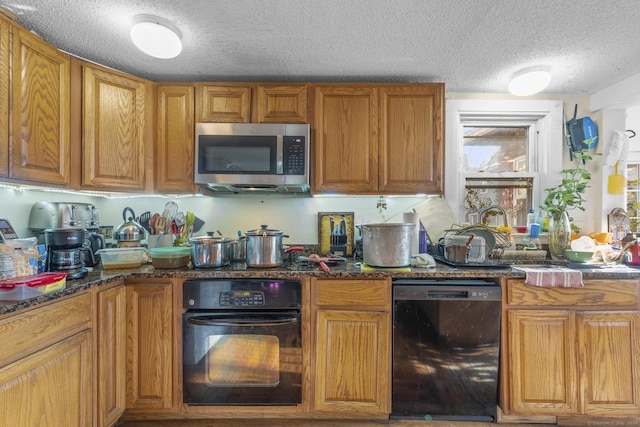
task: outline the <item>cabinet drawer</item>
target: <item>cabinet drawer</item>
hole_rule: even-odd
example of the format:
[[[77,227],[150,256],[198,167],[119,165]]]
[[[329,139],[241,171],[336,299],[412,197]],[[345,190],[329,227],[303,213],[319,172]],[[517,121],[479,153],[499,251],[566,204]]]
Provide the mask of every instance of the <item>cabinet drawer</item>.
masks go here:
[[[0,348],[0,366],[15,360],[90,327],[91,323],[91,297],[90,292],[23,313],[0,320],[0,340],[3,344]]]
[[[318,306],[365,307],[371,307],[390,308],[391,295],[389,282],[385,280],[374,280],[357,279],[353,280],[317,280],[315,288],[315,301]]]
[[[637,307],[640,301],[638,280],[589,279],[583,281],[584,286],[579,288],[546,287],[539,287],[525,284],[524,280],[509,280],[507,287],[507,304],[517,306],[577,306],[581,307],[592,306],[599,308],[614,307]]]

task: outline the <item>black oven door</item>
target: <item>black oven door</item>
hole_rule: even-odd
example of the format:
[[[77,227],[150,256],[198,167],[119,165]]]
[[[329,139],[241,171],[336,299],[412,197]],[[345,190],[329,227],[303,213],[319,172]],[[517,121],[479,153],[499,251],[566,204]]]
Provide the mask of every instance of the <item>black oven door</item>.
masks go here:
[[[186,311],[183,317],[183,370],[184,402],[193,405],[293,405],[301,403],[302,357],[300,312],[296,310],[288,311],[194,311]]]

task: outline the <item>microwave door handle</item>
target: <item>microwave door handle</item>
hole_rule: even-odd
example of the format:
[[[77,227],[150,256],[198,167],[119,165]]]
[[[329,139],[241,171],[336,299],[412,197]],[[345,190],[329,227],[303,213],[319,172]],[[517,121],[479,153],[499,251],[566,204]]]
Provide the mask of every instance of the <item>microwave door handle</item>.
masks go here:
[[[262,327],[287,325],[288,324],[294,324],[298,321],[296,317],[262,318],[250,319],[244,319],[240,318],[236,319],[231,318],[223,319],[205,316],[196,316],[187,319],[187,322],[194,325],[203,326],[214,326],[237,327],[255,326]]]
[[[283,135],[277,135],[276,138],[277,148],[276,146],[277,152],[277,159],[276,172],[278,175],[282,175],[284,173],[283,168]]]

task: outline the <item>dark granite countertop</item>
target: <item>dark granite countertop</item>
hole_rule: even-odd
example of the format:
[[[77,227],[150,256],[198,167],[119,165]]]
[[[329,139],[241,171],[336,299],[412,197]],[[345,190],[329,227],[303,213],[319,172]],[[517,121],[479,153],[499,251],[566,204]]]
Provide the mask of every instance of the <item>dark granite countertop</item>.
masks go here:
[[[64,289],[32,298],[16,301],[0,300],[0,317],[63,297],[85,291],[122,279],[131,278],[157,278],[161,277],[172,278],[290,278],[297,277],[354,278],[377,278],[375,277],[448,279],[463,278],[525,278],[525,273],[520,270],[502,265],[498,268],[490,265],[480,267],[464,268],[449,266],[438,262],[435,268],[416,268],[393,270],[360,271],[360,265],[350,262],[330,266],[331,271],[327,273],[314,265],[284,263],[281,267],[259,269],[246,267],[245,263],[236,263],[225,267],[213,269],[195,269],[191,268],[175,269],[156,269],[149,263],[138,268],[118,270],[105,270],[97,268],[82,279],[68,280]],[[621,265],[609,268],[582,268],[583,279],[609,279],[640,278],[640,270]]]

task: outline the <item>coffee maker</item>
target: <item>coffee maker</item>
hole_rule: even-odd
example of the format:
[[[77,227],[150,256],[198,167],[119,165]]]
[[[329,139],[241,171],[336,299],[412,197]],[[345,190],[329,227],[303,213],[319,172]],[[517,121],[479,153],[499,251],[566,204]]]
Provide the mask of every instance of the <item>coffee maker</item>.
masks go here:
[[[81,228],[64,227],[66,228],[56,228],[44,230],[47,251],[46,266],[46,271],[67,273],[67,279],[76,279],[84,277],[88,274],[88,270],[85,266],[84,258],[89,256],[94,257],[91,248],[86,246],[86,230]]]

